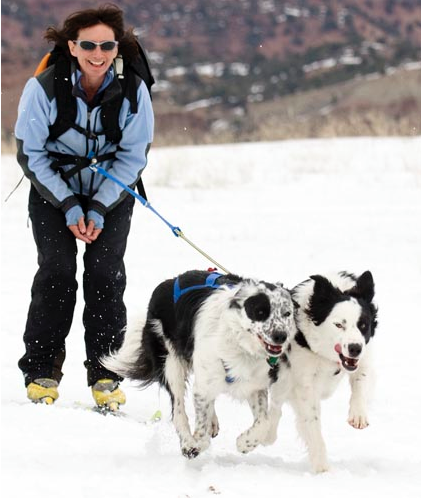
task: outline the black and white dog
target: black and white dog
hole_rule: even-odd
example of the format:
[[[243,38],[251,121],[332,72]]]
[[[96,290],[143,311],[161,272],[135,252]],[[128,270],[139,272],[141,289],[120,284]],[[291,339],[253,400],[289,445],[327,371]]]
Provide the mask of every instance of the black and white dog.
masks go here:
[[[147,316],[140,343],[135,344],[127,335],[120,352],[103,360],[104,366],[126,378],[142,381],[143,388],[155,382],[165,387],[169,393],[172,401],[173,421],[180,440],[182,455],[192,459],[209,446],[211,437],[216,436],[219,429],[214,407],[215,400],[220,393],[226,393],[238,399],[248,401],[254,417],[254,424],[237,438],[237,449],[246,454],[264,440],[269,428],[267,411],[268,407],[268,388],[276,379],[280,384],[282,373],[288,369],[285,353],[289,343],[289,338],[295,334],[294,307],[289,291],[280,284],[271,284],[241,277],[201,271],[189,271],[176,278],[163,282],[154,290],[149,304]],[[194,434],[192,436],[184,402],[187,379],[190,373],[194,373],[193,395],[196,419]]]
[[[275,440],[282,405],[286,400],[291,404],[296,415],[298,432],[307,446],[311,465],[314,472],[322,472],[328,470],[327,454],[321,431],[320,408],[321,400],[331,396],[346,373],[349,375],[351,393],[348,423],[355,428],[362,429],[368,426],[367,409],[367,400],[372,382],[372,366],[370,357],[371,339],[375,333],[377,310],[373,303],[374,291],[374,282],[370,272],[366,271],[359,277],[343,272],[326,277],[319,275],[314,276],[295,287],[292,291],[292,297],[298,307],[295,312],[297,331],[291,343],[291,350],[288,354],[291,366],[291,382],[276,383],[271,386],[270,423],[266,444],[272,444]]]

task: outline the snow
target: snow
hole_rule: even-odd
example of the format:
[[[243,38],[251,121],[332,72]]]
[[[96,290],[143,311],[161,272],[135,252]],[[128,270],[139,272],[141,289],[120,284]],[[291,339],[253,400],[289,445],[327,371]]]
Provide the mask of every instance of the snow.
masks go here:
[[[152,206],[172,224],[181,227],[186,236],[232,272],[273,281],[282,280],[289,288],[314,273],[344,269],[358,273],[370,268],[376,281],[379,325],[375,339],[377,380],[369,428],[359,432],[346,424],[349,388],[344,382],[332,398],[323,403],[323,429],[332,471],[319,475],[311,474],[305,452],[296,434],[293,415],[287,406],[280,424],[278,441],[271,447],[259,448],[247,456],[236,452],[235,439],[251,422],[248,406],[221,396],[216,405],[222,430],[208,451],[192,462],[182,457],[171,421],[168,395],[154,386],[142,392],[126,380],[123,385],[129,400],[124,408],[127,418],[104,417],[85,409],[93,404],[85,381],[81,294],[78,300],[73,326],[69,336],[59,399],[53,407],[30,404],[26,397],[22,376],[15,363],[23,352],[22,337],[36,262],[35,248],[27,221],[28,180],[23,183],[5,205],[3,201],[22,175],[13,156],[2,156],[2,267],[1,271],[2,339],[1,357],[2,379],[2,493],[9,498],[38,497],[206,498],[211,496],[253,498],[264,496],[301,497],[309,495],[315,498],[338,495],[344,497],[421,498],[421,407],[419,357],[421,342],[419,315],[421,296],[421,137],[311,140],[268,143],[152,149],[144,180]],[[128,284],[126,299],[131,327],[142,321],[151,292],[158,283],[188,269],[209,267],[207,260],[179,238],[151,212],[137,203],[127,254]],[[157,409],[162,410],[162,420],[154,424],[150,419]],[[187,399],[189,412],[193,418],[191,398]]]

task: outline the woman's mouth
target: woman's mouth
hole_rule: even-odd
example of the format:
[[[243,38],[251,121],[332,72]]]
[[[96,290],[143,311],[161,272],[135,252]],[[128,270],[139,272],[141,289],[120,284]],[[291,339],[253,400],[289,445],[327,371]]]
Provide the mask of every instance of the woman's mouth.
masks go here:
[[[89,64],[90,64],[96,67],[101,67],[106,62],[102,61],[94,61],[88,60]]]

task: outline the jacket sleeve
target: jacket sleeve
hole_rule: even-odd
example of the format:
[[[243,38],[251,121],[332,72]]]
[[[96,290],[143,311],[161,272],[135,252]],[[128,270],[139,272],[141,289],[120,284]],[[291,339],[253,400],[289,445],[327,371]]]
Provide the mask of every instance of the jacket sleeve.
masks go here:
[[[17,120],[15,128],[15,135],[17,143],[17,159],[25,174],[30,180],[42,197],[49,201],[55,207],[60,209],[65,213],[71,208],[79,204],[77,199],[59,174],[50,167],[52,162],[49,158],[46,146],[49,135],[49,126],[55,119],[57,112],[54,99],[51,102],[36,78],[32,78],[27,82],[19,103]]]
[[[151,100],[145,84],[142,81],[138,89],[138,112],[134,114],[128,112],[129,102],[125,101],[126,109],[121,109],[125,120],[122,127],[122,138],[116,153],[116,157],[111,167],[108,172],[120,180],[124,184],[134,188],[138,181],[147,163],[147,155],[153,139],[154,118]],[[98,212],[104,216],[107,212],[111,210],[129,194],[112,180],[107,178],[101,185],[91,201],[89,208]]]

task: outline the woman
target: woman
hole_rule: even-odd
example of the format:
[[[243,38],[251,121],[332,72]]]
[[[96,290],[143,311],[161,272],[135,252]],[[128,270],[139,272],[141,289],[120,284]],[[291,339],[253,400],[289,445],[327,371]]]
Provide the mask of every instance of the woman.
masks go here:
[[[31,301],[24,336],[26,351],[18,364],[24,375],[28,398],[35,402],[53,403],[58,397],[58,386],[62,377],[62,367],[65,357],[65,340],[71,327],[77,292],[76,271],[77,240],[84,242],[84,263],[83,286],[85,305],[83,316],[85,335],[87,380],[98,406],[115,409],[126,400],[118,383],[123,379],[101,366],[100,357],[121,346],[126,319],[126,309],[123,301],[126,279],[123,259],[130,227],[134,199],[116,183],[87,168],[93,157],[124,184],[134,187],[139,181],[147,160],[147,153],[153,138],[153,113],[148,88],[138,76],[134,77],[135,111],[112,65],[119,53],[128,61],[137,54],[138,46],[134,34],[124,29],[123,12],[117,7],[109,4],[97,9],[88,9],[74,13],[65,20],[62,29],[48,28],[44,38],[54,42],[61,57],[38,76],[29,80],[22,94],[15,131],[18,147],[18,161],[31,182],[29,212],[38,253],[39,268],[34,278]],[[59,116],[57,102],[63,97],[74,106],[74,118]],[[118,111],[114,135],[104,131],[110,125],[105,112]],[[64,66],[69,68],[69,78],[59,73]]]

